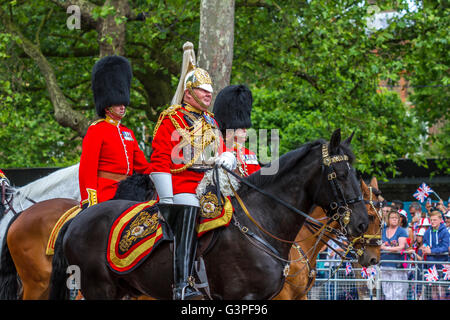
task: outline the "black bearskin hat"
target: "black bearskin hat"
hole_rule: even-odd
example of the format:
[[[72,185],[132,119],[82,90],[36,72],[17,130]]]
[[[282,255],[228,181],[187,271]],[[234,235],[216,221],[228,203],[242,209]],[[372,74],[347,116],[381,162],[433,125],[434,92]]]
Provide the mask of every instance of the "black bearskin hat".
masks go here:
[[[245,128],[249,128],[252,126],[251,121],[251,112],[253,99],[251,91],[244,85],[230,85],[221,90],[216,97],[213,110],[214,115],[214,119],[218,122],[220,130]]]
[[[127,59],[121,56],[114,55],[104,57],[95,63],[92,72],[92,87],[97,115],[98,114],[101,118],[105,116],[105,109],[113,105],[123,105],[128,106],[130,103],[130,91],[132,75],[132,71],[130,63]]]

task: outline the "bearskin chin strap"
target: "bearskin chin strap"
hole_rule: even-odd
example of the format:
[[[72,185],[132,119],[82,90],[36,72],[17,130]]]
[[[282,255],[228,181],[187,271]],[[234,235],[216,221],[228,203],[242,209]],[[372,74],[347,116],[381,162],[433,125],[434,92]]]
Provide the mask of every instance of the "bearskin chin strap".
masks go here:
[[[206,110],[208,110],[209,107],[204,104],[197,96],[193,90],[192,87],[188,86],[188,88],[187,88],[189,92],[194,99],[200,106]]]
[[[110,107],[106,109],[105,112],[108,115],[113,119],[117,121],[120,121],[126,114],[126,110],[123,116],[118,115],[120,114],[115,113],[111,107]]]

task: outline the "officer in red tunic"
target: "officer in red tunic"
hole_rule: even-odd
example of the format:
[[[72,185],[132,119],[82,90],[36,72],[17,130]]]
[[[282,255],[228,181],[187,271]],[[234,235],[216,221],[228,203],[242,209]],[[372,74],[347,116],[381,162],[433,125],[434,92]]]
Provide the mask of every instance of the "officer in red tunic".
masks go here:
[[[126,58],[119,56],[108,56],[99,60],[94,66],[92,73],[92,87],[94,96],[96,111],[100,119],[91,124],[83,140],[82,151],[79,169],[79,181],[81,197],[81,205],[85,207],[114,198],[117,188],[118,182],[133,174],[133,171],[150,174],[150,166],[139,146],[133,131],[121,124],[121,120],[125,115],[127,106],[130,102],[130,87],[132,76],[131,65]]]
[[[242,176],[248,176],[261,168],[257,158],[256,154],[245,147],[245,143],[247,136],[247,129],[251,127],[251,112],[253,99],[251,91],[245,85],[230,85],[221,90],[217,96],[214,105],[213,111],[215,118],[218,123],[223,136],[228,147],[232,148],[237,160],[237,165],[236,172]]]
[[[218,126],[211,113],[207,111],[212,99],[212,82],[208,73],[204,70],[195,66],[195,57],[192,43],[188,42],[184,46],[184,52],[182,74],[178,88],[170,107],[161,113],[153,134],[151,163],[152,171],[150,175],[159,196],[159,209],[174,234],[174,281],[173,296],[174,300],[189,299],[202,299],[202,295],[192,287],[191,275],[197,242],[195,228],[200,206],[196,193],[196,188],[201,181],[206,171],[212,169],[215,163],[231,169],[235,169],[236,161],[234,156],[230,151],[225,151],[223,141]]]

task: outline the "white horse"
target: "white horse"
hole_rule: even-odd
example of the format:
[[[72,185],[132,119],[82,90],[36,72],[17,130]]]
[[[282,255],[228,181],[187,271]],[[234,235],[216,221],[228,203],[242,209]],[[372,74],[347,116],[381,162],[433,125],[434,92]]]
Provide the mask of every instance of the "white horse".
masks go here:
[[[26,209],[35,203],[54,198],[69,198],[79,201],[81,200],[78,177],[79,163],[72,166],[58,170],[46,176],[19,188],[12,187],[13,193],[13,199],[12,206],[15,212],[18,213]],[[1,254],[3,240],[6,233],[6,229],[14,214],[12,210],[8,210],[7,214],[1,217],[0,218],[0,256]]]

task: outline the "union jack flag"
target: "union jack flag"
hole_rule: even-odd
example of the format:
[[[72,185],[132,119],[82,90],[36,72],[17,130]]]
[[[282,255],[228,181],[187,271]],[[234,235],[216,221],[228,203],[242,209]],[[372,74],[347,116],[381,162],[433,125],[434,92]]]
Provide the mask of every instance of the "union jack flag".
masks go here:
[[[432,282],[437,281],[439,280],[438,273],[435,265],[434,264],[432,268],[428,268],[425,273],[425,277],[426,281]]]
[[[442,272],[443,270],[444,280],[450,280],[450,264],[444,264],[443,267]]]
[[[351,275],[352,270],[351,263],[347,262],[346,264],[345,273],[346,271],[346,275],[347,277],[350,273]]]
[[[362,267],[361,272],[362,279],[363,278],[367,278],[369,275],[368,271],[366,267]]]
[[[372,266],[371,266],[367,268],[366,267],[362,267],[361,271],[361,275],[363,278],[367,278],[371,276],[373,276],[372,277],[376,275],[376,269]]]
[[[427,184],[423,183],[422,183],[413,195],[416,199],[420,201],[421,203],[424,202],[427,197],[429,197],[429,194],[434,192]]]

